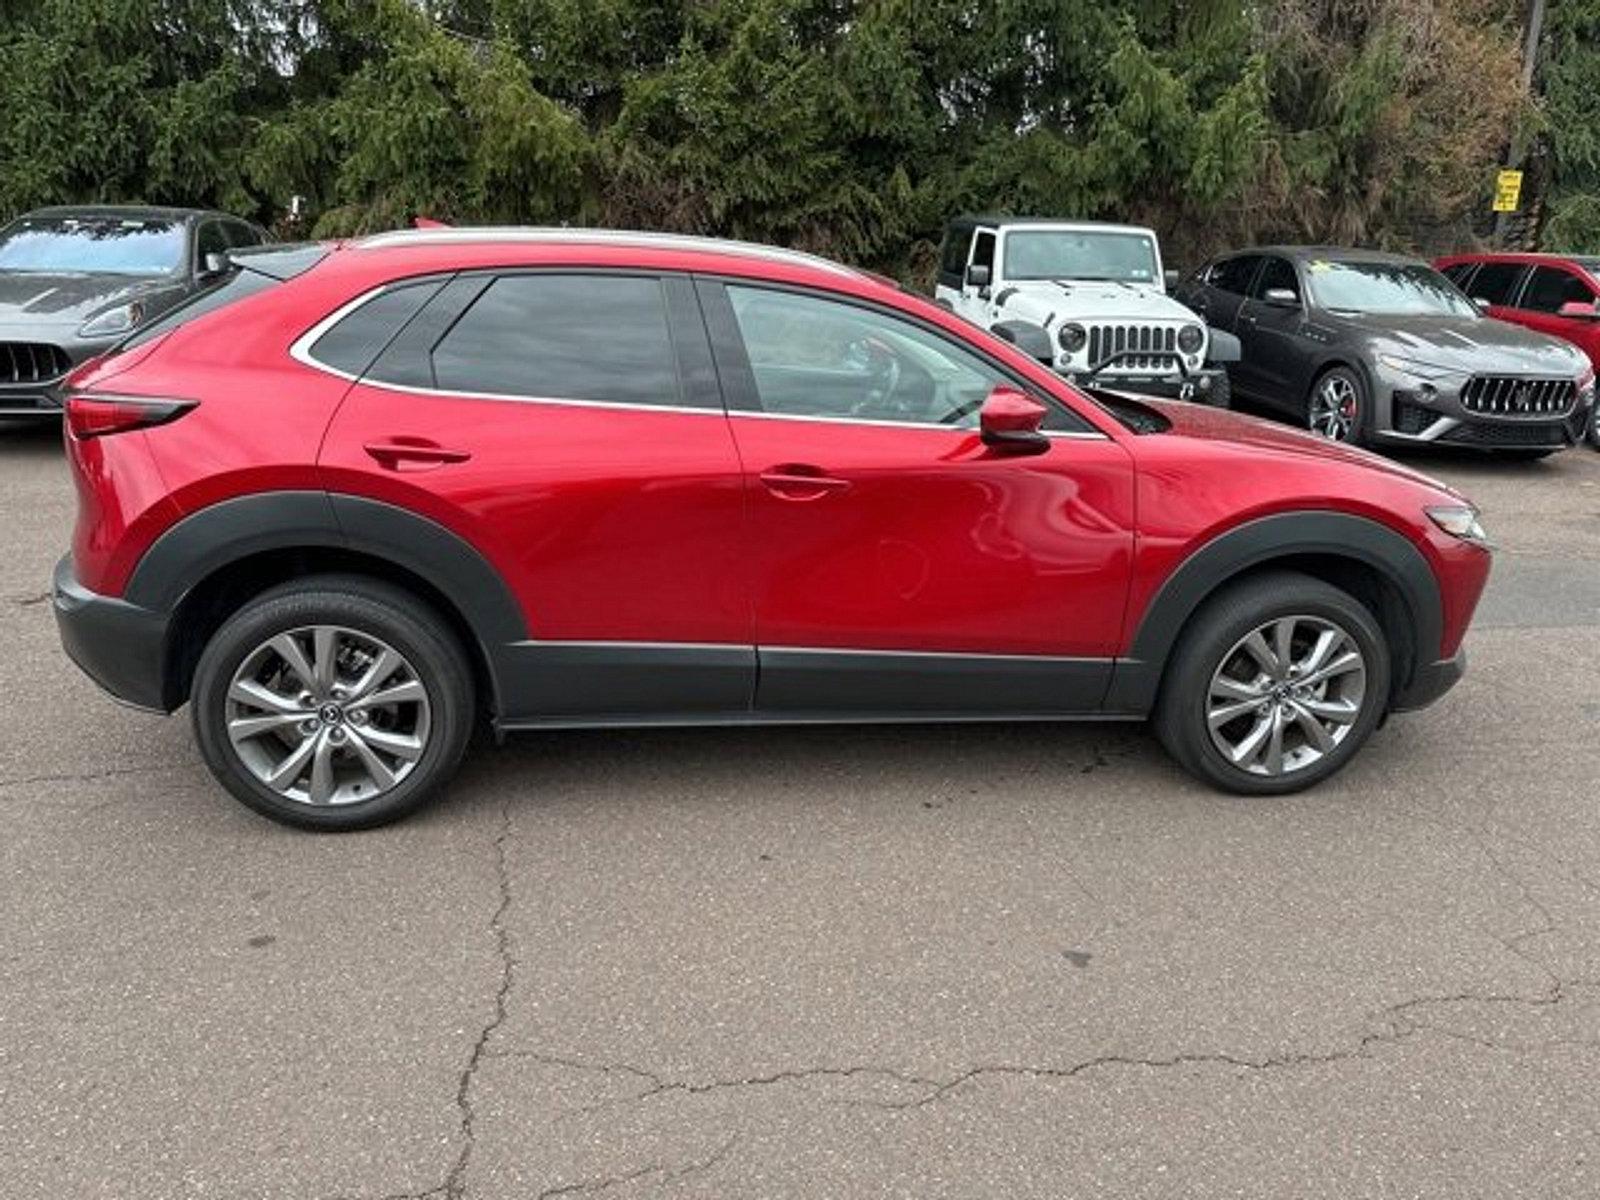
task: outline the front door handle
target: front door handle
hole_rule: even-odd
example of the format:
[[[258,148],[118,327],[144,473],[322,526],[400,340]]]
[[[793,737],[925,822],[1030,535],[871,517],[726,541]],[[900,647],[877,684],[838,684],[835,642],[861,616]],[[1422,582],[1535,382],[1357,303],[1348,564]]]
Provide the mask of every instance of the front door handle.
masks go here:
[[[821,468],[811,464],[787,463],[775,466],[761,473],[760,480],[769,491],[780,498],[792,500],[810,500],[846,490],[851,486],[850,481],[825,474]]]
[[[384,441],[369,442],[364,445],[365,452],[382,466],[392,470],[417,470],[466,461],[471,458],[470,452],[442,446],[425,439],[402,437]]]

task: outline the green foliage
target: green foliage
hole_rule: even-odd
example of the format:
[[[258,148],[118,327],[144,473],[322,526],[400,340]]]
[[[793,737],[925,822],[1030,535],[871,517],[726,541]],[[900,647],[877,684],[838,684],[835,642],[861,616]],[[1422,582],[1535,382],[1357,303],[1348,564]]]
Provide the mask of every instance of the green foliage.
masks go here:
[[[1552,161],[1553,195],[1545,239],[1552,249],[1594,253],[1600,252],[1600,0],[1557,0],[1550,8],[1543,66],[1547,138]]]
[[[291,195],[307,197],[311,232],[325,236],[393,226],[420,214],[452,221],[601,223],[730,235],[802,246],[914,278],[928,272],[943,222],[957,211],[983,210],[1136,220],[1156,225],[1179,262],[1225,241],[1272,235],[1402,243],[1480,208],[1495,156],[1519,110],[1513,0],[904,0],[48,0],[0,3],[0,210],[96,198],[222,205],[266,222],[280,222]],[[1574,144],[1569,155],[1593,173],[1600,151]]]

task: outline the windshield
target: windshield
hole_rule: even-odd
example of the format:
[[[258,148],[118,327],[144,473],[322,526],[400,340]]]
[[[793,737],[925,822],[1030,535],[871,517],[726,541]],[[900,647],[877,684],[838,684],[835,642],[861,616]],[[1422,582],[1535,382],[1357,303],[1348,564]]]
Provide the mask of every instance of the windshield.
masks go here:
[[[1085,230],[1011,230],[1006,232],[1002,278],[1009,280],[1072,279],[1081,280],[1102,280],[1148,284],[1158,279],[1155,241],[1147,234]]]
[[[1403,316],[1478,317],[1478,311],[1463,293],[1438,272],[1421,264],[1316,260],[1308,263],[1306,272],[1312,298],[1317,306],[1331,311]]]
[[[135,276],[156,276],[170,274],[183,268],[186,245],[184,225],[173,220],[51,216],[22,218],[0,231],[0,271],[55,273],[102,273]]]

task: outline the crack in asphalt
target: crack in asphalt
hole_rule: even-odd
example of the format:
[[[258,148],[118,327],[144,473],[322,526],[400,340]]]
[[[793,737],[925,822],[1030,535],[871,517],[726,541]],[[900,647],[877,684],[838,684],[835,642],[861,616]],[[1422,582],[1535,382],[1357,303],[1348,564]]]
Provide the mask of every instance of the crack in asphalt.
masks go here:
[[[64,772],[43,774],[12,779],[0,779],[0,790],[39,784],[64,783],[88,783],[116,777],[172,771],[172,763],[154,763],[78,772]]]
[[[703,1173],[712,1169],[729,1155],[739,1140],[735,1135],[707,1158],[675,1167],[663,1164],[653,1164],[619,1175],[547,1188],[538,1194],[538,1200],[550,1200],[555,1197],[595,1193],[655,1175],[661,1175],[660,1184],[672,1183],[692,1175]]]

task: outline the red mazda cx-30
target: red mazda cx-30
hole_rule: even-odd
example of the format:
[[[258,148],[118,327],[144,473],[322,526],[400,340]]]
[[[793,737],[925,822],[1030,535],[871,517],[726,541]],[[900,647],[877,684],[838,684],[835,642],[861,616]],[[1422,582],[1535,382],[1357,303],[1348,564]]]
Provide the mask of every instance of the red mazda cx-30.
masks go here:
[[[1191,772],[1238,793],[1280,793],[1310,785],[1342,767],[1387,713],[1428,704],[1460,677],[1462,640],[1491,563],[1474,510],[1459,494],[1385,460],[1224,411],[1079,392],[1015,347],[876,277],[798,253],[728,242],[590,231],[433,229],[239,255],[232,278],[70,379],[66,437],[81,503],[71,554],[57,569],[54,604],[67,652],[116,697],[164,713],[188,703],[203,757],[239,800],[279,820],[330,830],[378,824],[408,812],[449,780],[480,717],[500,732],[580,725],[1152,717],[1161,742]]]

